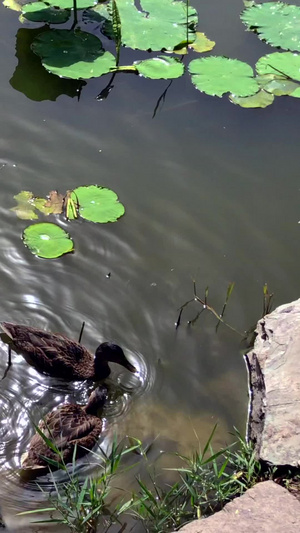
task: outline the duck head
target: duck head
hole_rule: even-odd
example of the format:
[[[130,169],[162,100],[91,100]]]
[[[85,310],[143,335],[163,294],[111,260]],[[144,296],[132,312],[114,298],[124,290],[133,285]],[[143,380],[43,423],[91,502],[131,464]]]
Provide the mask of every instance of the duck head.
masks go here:
[[[108,362],[116,363],[124,367],[131,372],[134,373],[136,372],[136,368],[129,362],[124,353],[121,347],[116,344],[108,342],[106,342],[99,345],[95,353],[95,370],[96,374],[102,374],[102,378],[107,377],[111,371],[105,372],[103,371],[106,366],[108,369]]]
[[[96,415],[100,408],[101,409],[102,409],[108,397],[108,390],[106,386],[103,385],[98,387],[92,392],[90,396],[87,404],[84,408],[87,414]]]

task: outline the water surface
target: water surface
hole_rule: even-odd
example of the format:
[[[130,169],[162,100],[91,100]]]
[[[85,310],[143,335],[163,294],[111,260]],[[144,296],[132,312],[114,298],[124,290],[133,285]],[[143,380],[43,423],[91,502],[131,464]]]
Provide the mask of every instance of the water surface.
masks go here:
[[[152,118],[157,101],[169,83],[125,75],[116,76],[113,89],[106,100],[99,101],[95,98],[108,82],[108,77],[92,80],[82,87],[78,101],[78,83],[51,81],[32,60],[20,59],[25,41],[30,39],[29,24],[21,27],[17,15],[0,5],[1,75],[0,177],[1,181],[0,238],[1,319],[61,332],[77,339],[82,320],[86,321],[83,343],[93,351],[103,340],[112,340],[120,344],[140,367],[141,380],[131,385],[128,376],[114,370],[112,381],[123,383],[123,393],[115,406],[107,410],[107,428],[121,437],[129,434],[154,443],[150,453],[153,460],[164,450],[189,452],[196,444],[195,430],[203,444],[217,421],[216,447],[230,442],[233,425],[244,431],[247,410],[246,375],[239,336],[222,326],[215,333],[215,322],[207,313],[191,328],[186,323],[198,310],[196,304],[183,313],[180,329],[174,328],[180,305],[193,296],[192,278],[196,277],[200,296],[209,285],[209,301],[220,310],[230,281],[236,282],[226,319],[243,333],[261,316],[262,285],[267,281],[278,305],[298,297],[299,180],[297,143],[299,100],[291,98],[277,98],[272,106],[264,110],[244,110],[223,99],[206,96],[195,90],[188,77],[174,81],[156,115]],[[77,221],[71,227],[61,219],[62,226],[70,229],[77,251],[58,260],[48,261],[35,258],[22,244],[21,235],[26,224],[8,209],[14,205],[13,195],[24,189],[43,197],[52,189],[65,190],[93,182],[116,190],[127,212],[117,224],[100,225]],[[1,427],[0,460],[3,472],[20,467],[20,458],[33,433],[32,423],[63,401],[86,401],[86,386],[68,386],[39,374],[27,365],[20,356],[14,356],[13,365],[2,384],[0,393]],[[258,58],[273,49],[245,30],[239,20],[240,0],[207,2],[193,1],[200,14],[201,29],[217,42],[215,53],[244,60],[254,65]],[[1,496],[3,512],[13,526],[25,529],[15,513],[37,502],[30,491],[19,493],[15,476],[5,481],[6,493]],[[6,365],[6,348],[1,344],[0,372],[4,372]],[[141,56],[124,49],[123,64]],[[17,70],[16,41],[21,73]]]

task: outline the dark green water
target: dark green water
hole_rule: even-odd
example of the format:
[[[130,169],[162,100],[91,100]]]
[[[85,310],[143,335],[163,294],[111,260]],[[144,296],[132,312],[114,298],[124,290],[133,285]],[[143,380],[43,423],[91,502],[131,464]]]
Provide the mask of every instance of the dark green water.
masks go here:
[[[123,346],[140,368],[140,381],[133,381],[115,369],[112,379],[123,382],[123,396],[107,410],[107,438],[116,430],[120,437],[128,433],[149,442],[159,436],[152,449],[152,460],[163,450],[191,450],[196,443],[194,428],[204,444],[215,422],[219,423],[215,446],[229,442],[233,424],[243,431],[247,412],[246,374],[241,352],[240,337],[223,327],[215,335],[215,321],[207,314],[191,328],[185,322],[197,312],[197,306],[183,314],[181,327],[176,332],[174,326],[180,305],[193,296],[191,277],[196,277],[200,296],[208,284],[210,302],[220,310],[230,280],[236,283],[226,319],[241,331],[247,330],[261,315],[262,285],[267,282],[275,297],[276,306],[299,297],[298,249],[300,210],[298,147],[299,100],[287,97],[277,98],[272,106],[263,110],[244,110],[223,99],[208,97],[195,90],[188,76],[173,82],[154,119],[153,109],[169,82],[148,80],[129,75],[118,75],[107,99],[99,102],[95,98],[108,82],[108,77],[91,80],[82,88],[79,101],[75,96],[78,85],[45,74],[23,51],[33,26],[19,24],[17,13],[6,9],[0,4],[1,73],[0,142],[0,241],[1,319],[62,332],[77,338],[82,320],[87,321],[83,342],[92,351],[102,340],[113,340]],[[13,196],[24,188],[44,197],[51,189],[64,190],[92,182],[116,190],[127,214],[117,223],[103,226],[76,221],[70,229],[76,244],[76,253],[54,261],[35,258],[22,244],[21,235],[26,224],[8,209],[14,205]],[[19,468],[21,456],[33,433],[29,412],[36,421],[53,407],[64,401],[84,401],[86,389],[68,386],[39,374],[27,366],[21,357],[14,356],[14,364],[0,389],[1,434],[0,457],[4,479],[8,468]],[[245,30],[238,17],[243,4],[238,0],[193,1],[199,11],[200,29],[217,42],[214,53],[238,58],[254,65],[258,58],[273,49]],[[13,517],[17,511],[36,506],[36,494],[19,488],[14,478],[5,482],[0,504],[11,526],[26,531],[20,519]],[[122,50],[123,65],[143,55]],[[6,361],[5,347],[1,345],[0,371],[4,372]],[[16,71],[16,36],[20,65]]]

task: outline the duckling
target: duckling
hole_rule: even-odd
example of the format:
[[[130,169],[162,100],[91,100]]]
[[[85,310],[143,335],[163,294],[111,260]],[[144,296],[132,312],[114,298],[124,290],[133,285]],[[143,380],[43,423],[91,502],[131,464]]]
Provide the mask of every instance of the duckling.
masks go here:
[[[102,430],[102,420],[96,416],[98,412],[103,406],[107,398],[107,387],[102,386],[95,389],[90,396],[88,402],[85,406],[67,403],[48,413],[38,426],[40,430],[56,447],[61,452],[59,454],[49,447],[41,435],[37,432],[30,441],[28,452],[23,455],[21,461],[22,471],[31,470],[38,470],[39,476],[48,472],[49,464],[45,457],[60,464],[64,463],[65,465],[73,461],[74,450],[76,445],[76,459],[80,458],[95,446]],[[52,464],[51,469],[56,468]]]
[[[22,325],[18,325],[6,322],[2,322],[0,325],[2,329],[10,338],[13,349],[21,354],[29,364],[35,367],[38,371],[54,377],[63,378],[69,381],[85,380],[89,379],[94,381],[98,381],[107,378],[110,373],[108,362],[118,363],[133,373],[136,372],[136,368],[128,361],[121,347],[116,344],[105,342],[99,345],[95,353],[95,357],[85,348],[80,344],[61,334],[55,334],[35,328]],[[11,364],[11,356],[9,350],[9,360],[8,364]]]

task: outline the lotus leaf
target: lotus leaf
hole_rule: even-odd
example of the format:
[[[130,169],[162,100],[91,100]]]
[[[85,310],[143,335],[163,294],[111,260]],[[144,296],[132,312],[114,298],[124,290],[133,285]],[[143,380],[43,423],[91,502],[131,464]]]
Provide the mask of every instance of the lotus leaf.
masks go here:
[[[181,61],[173,57],[163,56],[160,56],[134,63],[138,71],[142,76],[153,79],[170,79],[177,78],[183,75],[184,71],[184,67]]]
[[[51,212],[46,206],[46,201],[44,198],[34,197],[33,193],[29,191],[22,191],[13,197],[17,202],[17,206],[10,209],[16,212],[17,216],[21,219],[26,220],[33,220],[39,218],[35,211],[37,209],[47,215]]]
[[[117,6],[121,22],[122,44],[134,49],[160,51],[161,49],[172,50],[181,43],[185,44],[188,36],[189,42],[193,42],[195,38],[195,27],[198,19],[196,10],[190,6],[187,8],[185,1],[177,0],[140,0],[141,11],[137,8],[135,0],[118,0]]]
[[[71,11],[64,9],[59,9],[55,7],[50,6],[45,3],[41,1],[30,3],[23,6],[22,11],[22,15],[28,20],[35,22],[61,23],[66,22],[70,17]]]
[[[39,218],[35,211],[35,207],[33,204],[33,196],[32,192],[28,191],[22,191],[13,197],[17,202],[18,206],[11,208],[11,210],[16,212],[17,216],[21,219],[26,220],[31,220]]]
[[[190,44],[189,43],[189,48],[191,48],[196,52],[203,53],[209,51],[211,51],[214,47],[216,43],[213,41],[207,38],[205,34],[200,32],[196,32],[196,38],[194,42]]]
[[[3,3],[4,6],[12,10],[20,12],[21,10],[22,12],[22,6],[27,3],[28,0],[4,0]]]
[[[91,221],[101,223],[114,222],[124,214],[125,210],[124,206],[119,202],[116,193],[109,189],[95,185],[88,186],[81,186],[73,190],[72,197],[75,203],[79,202],[79,212],[81,217]]]
[[[299,91],[300,87],[299,83],[298,83],[280,75],[266,74],[261,76],[257,76],[256,78],[261,88],[262,88],[269,93],[273,94],[277,96],[289,95],[293,96],[297,96],[297,91]]]
[[[192,60],[189,65],[189,71],[191,74],[193,84],[201,91],[213,96],[215,95],[220,97],[225,93],[230,92],[237,96],[243,97],[250,96],[258,92],[259,88],[257,81],[253,77],[253,72],[251,66],[236,59],[230,59],[223,57],[216,57],[212,56],[210,57]]]
[[[250,30],[257,31],[259,38],[274,46],[289,50],[296,51],[300,51],[300,7],[294,5],[290,5],[280,2],[268,2],[270,3],[257,4],[245,9],[241,16],[242,20]]]
[[[234,95],[229,95],[230,101],[244,108],[264,108],[272,104],[274,100],[274,95],[268,93],[262,90],[251,96],[245,97],[238,97]]]
[[[256,70],[260,76],[270,74],[275,76],[280,79],[281,79],[285,76],[290,79],[296,81],[300,81],[300,55],[290,52],[275,52],[262,57],[258,61],[256,65]]]
[[[24,244],[28,247],[33,254],[43,258],[56,258],[61,256],[74,250],[74,245],[67,232],[66,232],[56,224],[48,223],[39,223],[28,226],[24,231],[23,236]]]
[[[32,50],[41,57],[43,66],[49,71],[62,77],[76,79],[97,77],[107,73],[115,66],[115,57],[109,52],[105,52],[99,39],[95,36],[89,33],[78,30],[74,31],[70,30],[50,30],[39,35],[32,43]]]
[[[52,6],[62,9],[73,9],[74,4],[73,0],[47,0],[47,3]],[[77,0],[77,9],[85,9],[97,4],[97,0]]]

